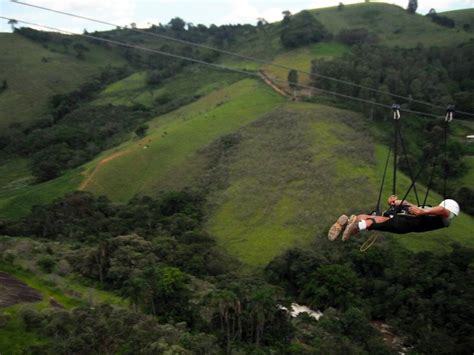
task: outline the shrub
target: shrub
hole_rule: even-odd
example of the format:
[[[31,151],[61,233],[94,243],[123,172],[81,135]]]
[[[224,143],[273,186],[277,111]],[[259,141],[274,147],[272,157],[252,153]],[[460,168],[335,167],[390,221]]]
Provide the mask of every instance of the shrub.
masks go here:
[[[367,29],[363,28],[355,28],[349,29],[341,30],[337,36],[336,39],[341,42],[350,46],[363,44],[374,43],[376,40],[376,36],[370,33]]]
[[[54,269],[56,265],[56,261],[52,258],[47,256],[44,256],[37,261],[37,264],[43,272],[47,273],[51,273]]]
[[[327,32],[323,25],[308,11],[302,11],[301,13],[292,17],[285,28],[283,30],[280,37],[283,45],[288,48],[294,48],[321,41],[327,36]]]

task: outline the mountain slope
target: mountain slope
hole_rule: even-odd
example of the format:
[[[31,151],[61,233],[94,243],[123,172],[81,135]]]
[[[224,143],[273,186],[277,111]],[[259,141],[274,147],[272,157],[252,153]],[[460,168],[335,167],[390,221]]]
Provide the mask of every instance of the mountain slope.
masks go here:
[[[412,15],[405,10],[395,5],[380,3],[359,3],[361,4],[345,5],[341,11],[336,7],[332,7],[313,10],[311,12],[326,28],[333,35],[333,40],[291,50],[285,50],[278,42],[282,27],[281,23],[271,24],[266,32],[259,34],[259,40],[254,40],[254,46],[258,46],[262,38],[266,38],[266,42],[273,43],[266,55],[272,55],[274,63],[297,69],[302,71],[311,72],[311,60],[330,59],[350,52],[350,47],[338,42],[334,39],[341,30],[348,30],[358,28],[364,28],[376,35],[378,44],[391,47],[395,46],[408,48],[412,48],[421,45],[425,47],[436,46],[453,46],[467,42],[474,38],[473,34],[456,29],[452,29],[435,24],[430,19],[418,14]],[[283,81],[280,85],[289,89],[286,83],[289,70],[265,64],[262,68],[271,77]],[[299,73],[299,82],[306,85],[310,83],[309,76]],[[464,10],[459,13],[466,19],[471,18],[469,10]],[[244,48],[249,47],[253,40],[251,37],[246,43]],[[237,47],[240,51],[243,48]]]
[[[88,43],[85,45],[91,50],[85,54],[85,59],[81,60],[76,58],[74,52],[65,53],[63,48],[56,49],[50,45],[41,45],[17,34],[0,33],[0,46],[2,50],[0,57],[0,80],[7,80],[8,88],[0,94],[0,128],[9,124],[34,120],[39,118],[46,113],[48,101],[53,95],[70,92],[78,87],[100,71],[101,67],[106,65],[119,66],[125,64],[124,60],[108,50]]]
[[[439,45],[449,46],[469,41],[472,35],[464,32],[460,32],[455,29],[451,29],[435,24],[429,19],[422,15],[416,14],[410,14],[404,9],[398,6],[384,3],[360,3],[362,4],[346,5],[341,12],[335,7],[314,10],[310,11],[334,34],[337,34],[340,30],[361,27],[363,27],[374,33],[379,37],[380,43],[390,46],[411,47],[416,47],[419,43],[426,47]]]
[[[466,9],[450,11],[442,12],[438,14],[442,16],[446,16],[451,19],[455,20],[455,27],[458,29],[473,33],[474,31],[474,9]]]
[[[171,173],[182,164],[186,164],[188,158],[194,153],[220,136],[230,133],[266,112],[283,100],[261,83],[247,79],[215,92],[192,104],[166,115],[158,117],[150,122],[150,133],[143,140],[127,142],[117,149],[125,153],[112,160],[98,170],[94,170],[95,161],[87,165],[86,175],[93,173],[95,177],[83,188],[96,194],[105,194],[114,200],[125,201],[139,193],[149,193],[173,185],[178,178]]]
[[[32,186],[26,160],[11,160],[0,168],[2,182],[5,186],[0,190],[0,217],[17,218],[27,214],[33,205],[47,203],[67,192],[79,189],[107,196],[116,202],[124,202],[138,195],[157,195],[164,190],[196,189],[207,196],[207,229],[226,249],[249,265],[263,265],[288,247],[294,245],[306,245],[317,236],[321,238],[334,219],[341,213],[367,212],[373,209],[384,159],[384,149],[367,133],[370,123],[359,114],[326,106],[288,101],[275,93],[262,82],[191,66],[155,87],[147,84],[147,74],[141,71],[110,85],[98,95],[92,105],[142,105],[150,109],[156,109],[171,97],[182,99],[176,101],[179,108],[150,120],[147,135],[141,139],[130,133],[126,142],[97,156],[94,160],[54,180]],[[423,16],[407,14],[402,8],[385,4],[359,4],[344,7],[342,11],[332,8],[311,11],[335,34],[341,29],[365,26],[379,35],[381,44],[416,46],[420,39],[425,45],[458,43],[467,40],[470,35],[434,25]],[[290,51],[281,48],[278,23],[255,32],[246,40],[237,37],[235,47],[243,53],[274,59],[277,63],[308,70],[312,59],[337,57],[350,51],[350,47],[334,42],[320,43]],[[474,229],[473,218],[462,215],[450,229],[422,235],[397,237],[408,247],[415,250],[446,250],[452,240],[473,246],[466,232]],[[255,70],[261,66],[243,61],[230,61],[224,55],[219,59],[224,63]],[[286,81],[287,72],[266,66],[263,70]],[[400,174],[400,190],[409,185],[409,179]],[[426,28],[426,34],[415,36],[420,28]],[[440,197],[434,195],[430,203],[437,203]],[[57,74],[67,78],[67,70]],[[95,56],[100,64],[101,51]],[[26,46],[38,46],[27,41]],[[78,79],[70,84],[77,85]]]

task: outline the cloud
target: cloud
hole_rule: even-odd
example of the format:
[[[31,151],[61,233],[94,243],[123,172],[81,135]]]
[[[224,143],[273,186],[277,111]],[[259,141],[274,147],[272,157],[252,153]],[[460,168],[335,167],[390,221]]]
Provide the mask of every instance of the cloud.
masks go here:
[[[258,18],[263,18],[269,22],[274,22],[283,19],[282,11],[287,10],[294,14],[305,9],[313,9],[337,5],[342,1],[345,5],[364,1],[362,0],[221,0],[76,0],[23,0],[33,4],[102,20],[122,26],[129,25],[133,22],[140,28],[149,27],[151,22],[157,24],[158,21],[177,16],[187,19],[192,18],[196,23],[235,24],[242,24],[249,23],[255,25]],[[73,31],[86,28],[90,31],[97,30],[108,30],[110,27],[85,20],[81,20],[28,7],[12,3],[6,0],[0,0],[1,11],[6,15],[39,23],[43,23]],[[430,8],[434,8],[439,12],[451,9],[470,8],[474,7],[474,0],[432,0],[428,3],[419,0],[418,14],[426,14]],[[389,0],[384,2],[395,4],[405,8],[409,0]],[[9,26],[5,24],[0,24],[0,30],[9,30]],[[203,9],[213,9],[213,11],[207,11]],[[196,3],[202,4],[196,8]],[[193,14],[194,9],[200,9]],[[151,20],[151,16],[158,17]]]
[[[259,13],[255,6],[251,5],[248,0],[232,0],[230,3],[231,9],[230,13],[223,18],[223,23],[248,23],[255,24],[259,15]]]
[[[31,4],[65,12],[73,13],[79,15],[107,19],[107,22],[116,23],[120,25],[124,25],[129,24],[134,21],[136,10],[136,2],[131,0],[103,0],[99,1],[95,0],[38,0],[36,1],[30,1]],[[86,20],[82,20],[83,26],[87,28],[90,24]],[[34,10],[37,15],[39,10]],[[60,17],[65,15],[56,15]]]

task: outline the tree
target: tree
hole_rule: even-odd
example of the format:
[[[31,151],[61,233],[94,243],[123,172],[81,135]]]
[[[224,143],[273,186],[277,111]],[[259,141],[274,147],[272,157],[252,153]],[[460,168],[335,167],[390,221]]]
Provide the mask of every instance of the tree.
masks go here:
[[[153,70],[148,72],[147,73],[147,84],[150,85],[157,86],[155,85],[160,85],[164,79],[164,76],[162,72],[157,70]]]
[[[135,135],[136,133],[137,137],[142,138],[145,136],[148,129],[149,128],[148,125],[144,124],[141,124],[135,131]]]
[[[375,35],[371,34],[367,29],[363,28],[352,28],[350,29],[344,29],[340,31],[336,38],[339,41],[350,46],[355,45],[360,45],[366,43],[371,43],[375,42]]]
[[[0,86],[0,93],[1,93],[7,89],[8,87],[8,85],[7,80],[2,80],[2,84]]]
[[[175,17],[168,23],[167,27],[171,28],[172,30],[177,32],[181,32],[185,30],[186,22],[182,19],[178,17]]]
[[[14,19],[10,19],[8,22],[9,25],[10,23],[12,30],[13,31],[15,30],[15,26],[18,22],[18,21]]]
[[[261,29],[265,28],[263,27],[269,23],[263,18],[258,18],[257,21],[257,28]]]
[[[295,89],[298,83],[298,72],[295,70],[293,69],[289,71],[288,76],[288,81],[290,88]]]
[[[294,48],[323,40],[327,35],[326,29],[324,27],[309,11],[302,11],[302,12],[292,17],[291,20],[281,33],[280,39],[281,39],[283,45],[288,48]]]
[[[52,258],[49,256],[43,256],[38,260],[37,264],[43,272],[47,273],[51,273],[52,272],[56,265],[56,261]]]
[[[84,52],[89,51],[89,48],[85,46],[81,43],[78,43],[74,44],[73,48],[76,52],[76,56],[77,58],[82,60],[86,57],[84,57]]]
[[[347,309],[360,303],[359,288],[359,281],[357,275],[351,269],[346,266],[340,265],[323,265],[316,270],[305,286],[302,293],[303,298],[310,306],[322,308],[333,307],[341,309]]]
[[[342,11],[344,9],[344,5],[341,1],[338,5],[338,11]]]
[[[144,310],[145,303],[144,296],[144,291],[146,287],[146,282],[143,278],[138,276],[134,276],[127,280],[122,288],[122,293],[125,297],[129,298],[131,304],[135,310],[141,309]]]
[[[282,22],[285,25],[289,23],[290,22],[291,12],[287,10],[286,10],[282,12],[283,16],[284,16]]]
[[[418,7],[418,3],[417,0],[409,0],[408,7],[407,6],[407,11],[412,14],[416,13],[417,7]]]
[[[205,303],[206,310],[209,318],[208,320],[212,327],[216,315],[218,315],[219,325],[220,330],[225,340],[227,352],[229,355],[231,352],[231,343],[237,339],[240,339],[242,335],[242,322],[241,315],[242,309],[241,302],[235,293],[229,290],[216,290],[211,292],[206,296]]]
[[[61,174],[61,169],[59,165],[55,162],[47,161],[43,161],[38,164],[33,166],[32,171],[32,173],[36,178],[38,182],[42,182],[47,181],[53,179],[57,177]]]

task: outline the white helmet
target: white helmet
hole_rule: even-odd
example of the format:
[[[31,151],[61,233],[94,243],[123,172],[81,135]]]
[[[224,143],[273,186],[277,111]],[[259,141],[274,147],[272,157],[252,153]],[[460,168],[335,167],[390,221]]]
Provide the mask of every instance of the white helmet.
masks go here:
[[[450,199],[446,199],[440,203],[440,206],[444,207],[455,215],[458,216],[460,211],[460,207],[458,203],[454,200]]]

